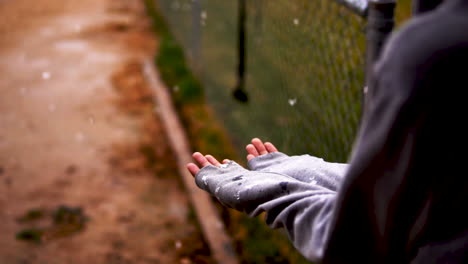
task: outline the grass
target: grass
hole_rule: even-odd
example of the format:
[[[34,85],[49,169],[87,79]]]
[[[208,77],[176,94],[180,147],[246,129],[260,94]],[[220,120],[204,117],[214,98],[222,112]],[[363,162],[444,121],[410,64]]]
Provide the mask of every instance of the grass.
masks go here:
[[[228,148],[231,144],[221,126],[213,119],[213,115],[205,101],[204,92],[199,80],[193,75],[192,71],[188,68],[183,50],[174,38],[168,28],[163,18],[159,14],[154,2],[155,1],[145,0],[147,11],[152,19],[154,32],[159,38],[160,43],[155,62],[167,87],[171,88],[172,96],[180,114],[183,123],[188,129],[189,140],[193,143],[193,148],[203,152],[232,159],[236,157],[235,151]],[[219,146],[225,146],[221,151]]]
[[[50,240],[73,235],[83,230],[84,230],[87,221],[89,220],[80,207],[72,207],[61,205],[54,210],[49,212],[41,208],[34,208],[29,210],[22,216],[18,219],[18,223],[29,226],[17,232],[16,239],[37,244]]]

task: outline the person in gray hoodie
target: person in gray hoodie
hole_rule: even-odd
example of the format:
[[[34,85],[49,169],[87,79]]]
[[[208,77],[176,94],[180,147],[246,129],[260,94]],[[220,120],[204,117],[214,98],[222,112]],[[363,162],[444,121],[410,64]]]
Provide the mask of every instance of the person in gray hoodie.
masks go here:
[[[307,259],[323,263],[468,263],[468,173],[466,168],[468,147],[468,129],[465,123],[468,113],[468,0],[447,0],[435,10],[416,17],[390,37],[380,58],[374,66],[362,120],[348,164],[331,163],[309,155],[289,156],[277,151],[273,144],[254,139],[248,147],[248,170],[233,161],[218,162],[214,157],[196,152],[193,156],[196,162],[186,165],[199,187],[213,195],[224,205],[254,216],[266,211],[266,223],[273,228],[284,228],[293,244]]]

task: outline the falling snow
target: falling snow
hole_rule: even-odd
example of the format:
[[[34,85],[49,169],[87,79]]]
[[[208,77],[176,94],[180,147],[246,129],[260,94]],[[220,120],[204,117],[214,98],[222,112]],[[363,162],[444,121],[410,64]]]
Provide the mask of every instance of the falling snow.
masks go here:
[[[175,247],[176,249],[180,249],[182,246],[182,242],[178,240],[178,241],[175,242]]]
[[[367,94],[368,92],[368,86],[365,86],[363,89],[364,94]]]
[[[288,101],[289,105],[294,106],[297,102],[297,98],[292,98],[288,99]]]
[[[41,77],[42,75],[42,79],[46,80],[50,79],[51,75],[51,73],[49,72],[42,72]]]
[[[207,13],[206,11],[202,11],[200,15],[201,21],[201,25],[204,26],[206,25]]]
[[[238,191],[235,195],[236,200],[238,200],[239,202],[240,198],[240,191]]]

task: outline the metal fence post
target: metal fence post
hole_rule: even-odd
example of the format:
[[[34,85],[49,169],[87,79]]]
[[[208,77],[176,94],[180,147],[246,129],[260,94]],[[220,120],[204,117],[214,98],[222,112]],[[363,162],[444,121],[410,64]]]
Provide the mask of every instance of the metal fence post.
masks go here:
[[[368,7],[367,14],[366,44],[366,87],[364,93],[364,107],[367,101],[366,98],[367,86],[372,75],[372,70],[374,63],[379,57],[383,46],[386,40],[393,30],[394,24],[394,11],[396,4],[396,0],[371,0]]]
[[[201,0],[192,0],[192,18],[191,51],[191,55],[193,69],[198,73],[196,74],[200,74],[202,64],[201,59],[201,33],[202,35],[201,24],[202,14],[201,7]]]
[[[238,0],[238,62],[237,79],[236,86],[234,90],[233,95],[237,100],[244,103],[248,101],[248,97],[245,91],[245,84],[246,52],[246,21],[247,17],[246,8],[246,0]]]
[[[421,14],[422,13],[433,10],[434,9],[441,3],[444,1],[442,0],[413,0],[412,5],[412,11],[413,15]]]

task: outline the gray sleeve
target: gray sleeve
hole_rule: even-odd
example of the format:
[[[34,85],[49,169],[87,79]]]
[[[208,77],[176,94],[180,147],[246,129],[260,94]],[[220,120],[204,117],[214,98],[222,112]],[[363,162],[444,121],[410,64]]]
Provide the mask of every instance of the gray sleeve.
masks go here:
[[[303,182],[287,175],[272,172],[250,171],[232,161],[219,167],[211,166],[204,167],[196,176],[196,184],[202,189],[213,195],[224,205],[246,213],[252,217],[266,211],[266,223],[273,228],[283,227],[296,248],[307,258],[311,260],[318,260],[322,257],[334,204],[336,193],[319,185]]]
[[[344,176],[348,167],[348,164],[327,162],[322,159],[308,155],[290,156],[280,152],[275,152],[259,156],[250,160],[248,163],[248,167],[252,170],[256,171],[280,173],[294,178],[300,181],[308,183],[317,184],[331,190],[336,191]]]

